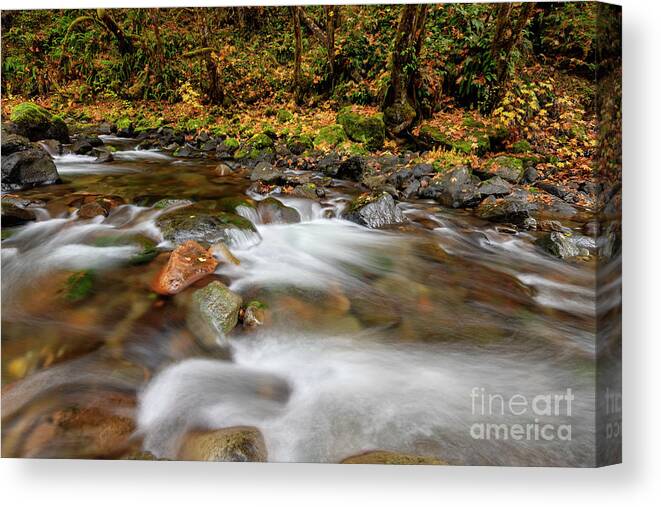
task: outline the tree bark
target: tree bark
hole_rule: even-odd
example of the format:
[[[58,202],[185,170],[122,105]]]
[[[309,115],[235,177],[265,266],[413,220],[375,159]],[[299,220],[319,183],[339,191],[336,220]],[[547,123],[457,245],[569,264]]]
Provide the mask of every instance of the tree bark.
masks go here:
[[[108,13],[106,9],[101,8],[97,10],[97,15],[99,19],[103,24],[115,37],[118,43],[118,47],[120,54],[125,55],[132,54],[135,50],[130,38],[126,36],[121,28],[117,24],[110,14]]]
[[[412,127],[419,116],[417,105],[417,100],[415,82],[418,72],[417,67],[418,59],[422,47],[424,31],[428,9],[428,5],[408,5],[403,6],[392,54],[390,81],[382,107],[387,128],[392,135],[399,136]]]
[[[294,93],[296,102],[300,102],[302,99],[302,84],[301,71],[302,49],[301,18],[302,9],[299,7],[291,7],[292,12],[295,40],[295,49],[294,72]]]
[[[512,51],[520,44],[524,29],[532,17],[535,11],[535,2],[523,3],[519,8],[518,15],[515,15],[515,4],[509,3],[499,4],[496,17],[496,26],[491,49],[491,56],[495,63],[495,89],[491,103],[491,107],[495,107],[501,100],[504,92]]]

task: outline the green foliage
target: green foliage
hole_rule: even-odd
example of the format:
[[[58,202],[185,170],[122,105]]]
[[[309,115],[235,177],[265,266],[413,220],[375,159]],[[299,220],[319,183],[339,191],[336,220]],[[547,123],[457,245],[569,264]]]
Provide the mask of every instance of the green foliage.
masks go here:
[[[347,140],[347,136],[342,126],[338,124],[334,124],[321,128],[318,132],[314,139],[314,147],[320,149],[330,149],[335,147],[341,143]]]

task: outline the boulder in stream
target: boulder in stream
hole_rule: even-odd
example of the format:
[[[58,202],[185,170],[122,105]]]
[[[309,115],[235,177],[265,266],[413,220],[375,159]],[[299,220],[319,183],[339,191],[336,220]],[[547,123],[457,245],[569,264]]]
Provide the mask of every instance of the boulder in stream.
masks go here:
[[[266,446],[261,432],[256,427],[238,426],[234,427],[207,431],[192,431],[185,436],[178,455],[178,459],[192,461],[250,462],[265,462],[267,458]]]
[[[481,200],[481,195],[476,185],[477,179],[472,174],[469,168],[465,166],[458,166],[444,174],[440,178],[432,179],[430,184],[425,187],[420,188],[418,193],[420,197],[433,199],[445,206],[455,208],[471,207],[477,204]]]
[[[593,238],[567,233],[553,231],[543,236],[536,241],[536,244],[552,255],[559,258],[564,259],[581,256],[588,256],[592,252],[596,251],[596,245]]]
[[[363,194],[358,197],[350,204],[346,219],[361,225],[371,228],[377,228],[404,223],[407,221],[402,211],[397,206],[392,196],[386,192],[379,194]]]
[[[2,156],[1,170],[2,178],[2,191],[17,190],[38,186],[52,184],[60,181],[60,178],[52,158],[47,152],[35,145],[33,145],[25,149],[11,153],[10,155]]]
[[[242,298],[219,281],[213,281],[203,288],[195,291],[192,296],[187,315],[187,324],[189,328],[203,345],[213,347],[225,342],[225,337],[237,324],[242,303]]]
[[[172,295],[178,293],[198,280],[214,272],[218,262],[210,252],[194,241],[188,241],[178,246],[171,254],[167,263],[157,275],[152,284],[152,289],[159,294],[166,295]]]
[[[230,244],[234,238],[233,234],[242,232],[259,237],[254,225],[248,219],[232,213],[209,209],[199,205],[191,205],[168,211],[158,217],[156,223],[160,230],[164,239],[175,244],[180,244],[190,240],[210,245],[218,241],[223,241]]]

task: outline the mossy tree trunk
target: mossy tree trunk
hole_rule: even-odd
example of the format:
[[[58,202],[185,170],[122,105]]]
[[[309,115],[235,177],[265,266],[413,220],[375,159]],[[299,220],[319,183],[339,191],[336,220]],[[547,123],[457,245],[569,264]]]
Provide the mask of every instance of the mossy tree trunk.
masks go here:
[[[392,54],[390,81],[382,107],[384,114],[384,120],[389,133],[395,136],[401,136],[412,127],[419,116],[415,82],[418,70],[418,61],[422,45],[426,20],[429,5],[405,5],[402,10]]]

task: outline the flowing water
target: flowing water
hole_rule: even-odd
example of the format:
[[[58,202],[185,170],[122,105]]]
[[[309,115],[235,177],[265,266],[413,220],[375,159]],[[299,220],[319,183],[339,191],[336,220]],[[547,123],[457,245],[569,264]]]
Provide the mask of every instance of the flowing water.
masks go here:
[[[133,150],[131,144],[108,138],[118,149],[111,164],[95,164],[90,157],[67,155],[54,158],[64,183],[19,193],[46,203],[35,222],[18,228],[2,242],[3,448],[16,455],[76,455],[76,450],[66,446],[33,448],[37,439],[28,437],[40,416],[71,404],[100,403],[112,393],[138,399],[134,404],[108,406],[136,420],[135,442],[158,457],[174,458],[181,438],[190,428],[220,428],[237,425],[257,426],[265,437],[269,461],[336,462],[360,452],[380,449],[437,457],[452,464],[589,465],[594,446],[595,265],[588,263],[570,263],[550,257],[534,246],[531,233],[504,234],[465,211],[446,210],[430,202],[414,201],[400,204],[410,224],[386,230],[371,230],[341,219],[342,211],[357,189],[346,183],[332,188],[320,202],[278,197],[301,214],[300,224],[264,223],[258,213],[246,206],[238,211],[255,223],[258,233],[234,237],[230,248],[241,264],[221,263],[215,274],[246,301],[259,300],[267,305],[268,322],[256,330],[234,329],[227,349],[201,348],[186,327],[182,296],[161,299],[151,292],[148,285],[167,259],[165,252],[148,264],[135,265],[129,261],[139,250],[135,244],[119,241],[99,243],[99,238],[149,237],[168,250],[154,221],[162,211],[149,207],[160,198],[188,198],[199,201],[247,194],[249,181],[237,176],[216,176],[212,161],[174,159],[160,152]],[[56,203],[75,192],[117,195],[132,203],[114,208],[109,216],[83,220]],[[571,390],[571,409],[561,403],[556,411],[511,409],[507,401],[566,395]],[[481,438],[479,432],[488,423],[531,426],[524,437]],[[83,271],[90,274],[91,294],[75,302],[65,296],[71,274]],[[540,436],[539,429],[546,424],[553,429],[553,439]]]

